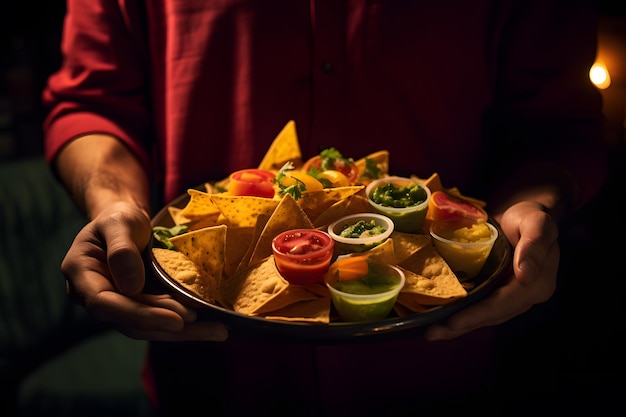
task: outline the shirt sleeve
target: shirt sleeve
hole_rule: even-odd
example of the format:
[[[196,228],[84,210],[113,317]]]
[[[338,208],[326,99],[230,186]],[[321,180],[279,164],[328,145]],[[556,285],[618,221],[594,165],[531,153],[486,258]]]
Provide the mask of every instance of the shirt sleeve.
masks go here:
[[[48,161],[52,161],[63,146],[77,137],[93,133],[110,134],[122,141],[132,150],[148,170],[148,145],[151,139],[150,116],[148,107],[146,77],[142,70],[145,65],[145,53],[138,30],[132,23],[133,18],[128,9],[121,10],[118,5],[123,3],[107,0],[70,0],[68,3],[61,46],[63,60],[60,69],[50,77],[41,97],[48,113],[43,123],[45,154]]]

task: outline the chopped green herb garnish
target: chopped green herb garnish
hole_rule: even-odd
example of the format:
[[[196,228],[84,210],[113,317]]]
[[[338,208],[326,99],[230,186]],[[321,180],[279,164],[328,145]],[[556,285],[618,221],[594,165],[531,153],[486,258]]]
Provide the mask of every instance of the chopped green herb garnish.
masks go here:
[[[153,236],[156,241],[163,247],[171,250],[175,249],[174,245],[168,240],[172,237],[186,233],[188,228],[187,225],[176,225],[176,226],[169,228],[161,226],[157,226],[153,227]]]
[[[287,186],[283,185],[282,181],[286,176],[290,176],[286,172],[293,170],[294,166],[292,162],[287,162],[281,168],[276,176],[273,181],[278,185],[280,195],[290,194],[296,201],[301,197],[303,192],[306,191],[306,185],[300,180],[298,178],[292,177],[295,181],[294,185]]]

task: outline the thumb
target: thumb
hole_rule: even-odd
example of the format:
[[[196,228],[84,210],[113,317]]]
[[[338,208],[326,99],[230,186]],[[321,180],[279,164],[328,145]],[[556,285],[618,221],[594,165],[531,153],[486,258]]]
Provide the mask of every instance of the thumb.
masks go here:
[[[149,220],[143,212],[137,209],[120,211],[117,216],[108,217],[100,229],[107,243],[107,262],[111,275],[111,279],[119,291],[128,296],[135,295],[142,291],[145,281],[145,271],[142,253],[149,242],[151,229]]]

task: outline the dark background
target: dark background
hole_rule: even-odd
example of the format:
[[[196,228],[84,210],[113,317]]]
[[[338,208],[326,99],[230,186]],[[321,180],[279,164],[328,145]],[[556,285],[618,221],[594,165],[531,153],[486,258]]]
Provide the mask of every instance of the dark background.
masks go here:
[[[592,411],[596,415],[615,406],[623,409],[621,401],[626,389],[626,316],[625,311],[626,277],[623,262],[626,251],[624,217],[625,164],[626,66],[626,0],[598,1],[599,27],[599,56],[604,56],[612,78],[612,85],[602,92],[607,123],[605,139],[611,150],[611,174],[601,193],[583,210],[564,227],[561,237],[562,249],[562,265],[559,290],[549,302],[535,307],[522,318],[514,319],[500,330],[508,336],[501,363],[502,380],[493,391],[519,400],[519,408],[512,415],[542,410]],[[41,124],[43,115],[39,97],[47,76],[60,65],[60,33],[65,5],[61,0],[4,2],[0,14],[0,163],[42,156]]]

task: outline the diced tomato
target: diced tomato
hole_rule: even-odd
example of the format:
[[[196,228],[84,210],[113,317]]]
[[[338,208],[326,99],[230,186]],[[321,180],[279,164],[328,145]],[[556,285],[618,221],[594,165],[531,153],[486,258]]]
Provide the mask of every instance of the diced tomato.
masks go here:
[[[274,198],[275,190],[273,180],[276,176],[270,171],[258,169],[246,169],[231,173],[230,180],[228,187],[228,192],[230,195],[243,196],[252,196],[268,198]]]
[[[272,249],[276,265],[280,273],[289,283],[299,285],[310,285],[321,282],[328,269],[333,254],[334,240],[326,233],[316,229],[292,229],[278,234],[272,241]]]
[[[432,193],[428,210],[428,218],[433,221],[449,219],[468,218],[486,220],[488,216],[485,210],[470,201],[443,191],[436,191]]]

